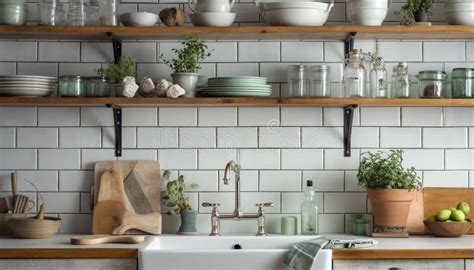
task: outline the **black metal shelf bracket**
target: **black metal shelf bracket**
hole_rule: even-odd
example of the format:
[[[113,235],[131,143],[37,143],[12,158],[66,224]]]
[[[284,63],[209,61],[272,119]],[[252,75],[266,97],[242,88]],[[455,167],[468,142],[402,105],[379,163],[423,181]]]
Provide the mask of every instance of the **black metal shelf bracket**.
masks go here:
[[[117,36],[110,32],[107,32],[107,36],[111,37],[112,41],[114,58],[114,62],[116,65],[122,56],[122,40]]]
[[[352,130],[353,122],[354,110],[359,106],[357,105],[349,105],[345,107],[343,111],[344,115],[344,156],[346,157],[350,157],[351,155],[351,142]]]
[[[117,157],[121,157],[122,155],[122,108],[119,106],[114,105],[110,104],[107,104],[106,106],[113,109],[114,126],[115,140],[115,156]]]
[[[350,32],[346,38],[344,42],[344,56],[347,57],[351,51],[352,51],[354,47],[354,43],[357,32]]]

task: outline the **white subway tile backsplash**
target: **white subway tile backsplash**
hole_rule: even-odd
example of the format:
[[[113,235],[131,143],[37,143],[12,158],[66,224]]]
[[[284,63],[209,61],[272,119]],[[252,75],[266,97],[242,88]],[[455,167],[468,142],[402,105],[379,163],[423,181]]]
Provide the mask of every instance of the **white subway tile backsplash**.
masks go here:
[[[360,186],[358,183],[357,174],[359,172],[355,171],[346,171],[345,174],[345,179],[344,183],[345,185],[344,190],[349,192],[358,191],[365,191],[365,188]]]
[[[2,62],[4,63],[0,63],[0,74],[7,75],[16,75],[16,69],[17,65],[16,63]]]
[[[344,43],[340,42],[324,42],[324,61],[327,62],[343,62],[345,58],[344,53]]]
[[[366,213],[366,193],[325,193],[324,198],[324,213]]]
[[[402,126],[443,126],[443,108],[439,107],[402,107]]]
[[[0,61],[11,61],[20,62],[37,61],[37,42],[26,42],[4,41],[0,41],[0,51],[2,52],[0,55]]]
[[[444,107],[445,113],[444,119],[445,123],[445,126],[474,126],[474,108],[468,107],[446,107],[445,109]]]
[[[122,42],[123,50],[123,54],[129,56],[133,57],[136,61],[137,62],[155,62],[157,58],[156,52],[157,52],[156,46],[156,42],[142,42],[138,43],[124,42],[123,44]]]
[[[238,42],[238,58],[239,62],[271,62],[280,61],[280,42]]]
[[[80,209],[80,193],[74,193],[56,192],[54,193],[42,193],[43,199],[44,199],[44,203],[48,206],[46,212],[49,213],[78,213]]]
[[[466,60],[469,61],[474,61],[474,42],[466,42],[467,51],[466,54]]]
[[[469,135],[469,146],[470,148],[474,148],[474,128],[470,128],[468,129]]]
[[[59,171],[59,190],[63,192],[71,192],[90,191],[94,180],[94,175],[93,171]]]
[[[344,149],[326,149],[324,152],[324,163],[325,169],[357,169],[359,165],[359,151],[352,149],[351,157],[344,157]]]
[[[468,178],[468,171],[424,171],[423,174],[423,186],[426,187],[469,187]]]
[[[32,182],[36,187],[40,191],[44,192],[45,191],[52,191],[50,192],[58,191],[58,171],[17,171],[18,190],[21,191],[30,192],[34,192],[37,190],[31,184],[26,181]]]
[[[240,175],[241,187],[241,191],[258,191],[259,189],[259,172],[257,171],[247,171],[243,170]],[[224,172],[222,169],[219,173],[218,184],[219,182],[219,191],[234,191],[235,189],[235,174],[231,174],[230,176],[230,180],[227,185],[225,184],[223,180],[224,176]]]
[[[302,148],[321,148],[325,147],[330,148],[339,148],[343,147],[343,129],[338,127],[320,127],[316,128],[302,128]]]
[[[59,63],[59,76],[68,75],[91,76],[97,76],[97,70],[101,68],[101,64],[97,63]]]
[[[301,191],[301,171],[260,171],[260,191]]]
[[[81,110],[81,126],[113,126],[113,117],[112,110],[108,108],[102,107],[82,107]]]
[[[17,68],[17,74],[20,75],[35,75],[44,76],[57,77],[58,71],[58,67],[57,63],[35,63],[30,62],[26,63],[18,63]]]
[[[135,128],[122,128],[122,147],[125,148],[136,148],[136,141],[137,141],[136,137],[137,129]],[[106,128],[102,128],[102,148],[114,148],[115,146],[115,132],[114,128],[110,127],[104,127]]]
[[[259,76],[259,68],[257,63],[218,63],[217,66],[216,74],[218,77],[237,76]]]
[[[110,48],[111,45],[110,42],[81,42],[81,62],[102,62],[111,63],[114,59],[113,52]]]
[[[404,156],[404,166],[409,167],[413,166],[418,170],[440,170],[444,169],[444,157],[443,150],[427,149],[406,149]]]
[[[58,128],[17,128],[17,148],[58,148]]]
[[[352,134],[351,142],[351,146],[354,148],[361,148],[374,147],[374,148],[379,146],[379,128],[373,127],[353,127]]]
[[[323,61],[324,56],[323,51],[323,42],[281,42],[281,61],[288,62],[314,62]]]
[[[178,108],[172,107],[174,108],[159,107],[159,126],[197,126],[197,108]]]
[[[300,127],[275,127],[269,126],[267,127],[259,127],[259,147],[264,148],[289,148],[300,147],[301,143]]]
[[[298,63],[261,63],[260,66],[260,76],[265,77],[267,78],[268,82],[277,83],[286,83],[288,79],[287,80],[288,66],[291,65],[295,65]]]
[[[92,216],[89,214],[61,214],[60,216],[63,222],[61,227],[60,228],[60,233],[67,234],[87,234],[91,232],[92,220]]]
[[[204,62],[237,62],[237,43],[235,42],[207,42],[206,44],[211,52],[211,56],[208,57],[204,59]]]
[[[93,128],[60,128],[60,148],[101,148],[101,141],[102,137],[101,132],[101,127],[95,127]]]
[[[115,160],[115,155],[114,150],[110,149],[83,149],[81,152],[81,168],[89,170],[94,169],[95,164],[97,161],[106,160]]]
[[[178,148],[178,128],[137,128],[137,148]]]
[[[421,142],[422,138],[421,133],[421,128],[388,128],[384,127],[380,129],[380,141],[381,139],[380,146],[383,148],[421,148]]]
[[[423,148],[468,148],[468,132],[467,128],[423,128]]]
[[[281,165],[282,169],[323,169],[323,151],[320,149],[281,149]]]
[[[283,192],[281,197],[282,199],[281,203],[282,207],[282,213],[289,213],[298,214],[298,216],[301,212],[301,205],[305,200],[304,192]],[[323,193],[315,193],[315,200],[321,212],[323,211]]]
[[[344,124],[343,120],[344,114],[344,112],[342,108],[330,107],[326,107],[324,108],[323,109],[323,120],[324,126],[343,126]],[[360,109],[356,109],[354,110],[353,121],[353,126],[359,126],[360,120]]]
[[[361,107],[361,126],[400,126],[400,108],[396,107]]]
[[[456,149],[448,149],[445,151],[446,153],[445,161],[446,165],[446,170],[459,170],[474,169],[474,150],[472,149],[468,150]]]
[[[280,150],[276,149],[243,149],[239,150],[240,154],[240,162],[243,169],[280,169]]]
[[[158,161],[160,161],[160,165],[161,169],[167,169],[165,170],[174,169],[197,169],[197,150],[191,149],[158,149]]]
[[[37,151],[34,149],[0,149],[0,169],[4,170],[9,169],[37,169]]]
[[[122,112],[122,116],[123,126],[158,126],[158,121],[157,108],[123,108]]]
[[[119,159],[117,160],[157,160],[157,150],[146,150],[126,149],[122,151],[122,156],[117,158]]]
[[[316,108],[310,107],[281,107],[281,126],[322,126],[322,108],[314,107]]]
[[[216,148],[216,128],[179,128],[179,139],[180,143],[179,148]]]
[[[257,128],[253,127],[240,127],[236,128],[217,128],[217,148],[256,148],[258,144],[257,135]]]
[[[206,202],[213,203],[218,203],[220,204],[219,208],[219,212],[222,213],[232,213],[234,209],[234,200],[235,196],[233,192],[224,192],[214,193],[200,192],[199,201],[199,213],[210,213],[206,216],[210,219],[210,215],[212,208],[207,208],[202,206],[202,203]]]
[[[38,107],[38,126],[79,126],[80,113],[80,109],[76,107]]]
[[[199,169],[223,169],[228,161],[236,159],[236,151],[233,149],[199,149]]]
[[[0,107],[0,126],[36,126],[37,122],[36,107],[8,107],[2,106],[4,107]]]
[[[237,108],[228,108],[220,107],[222,108],[216,107],[217,108],[211,107],[206,107],[202,108],[198,108],[198,122],[199,126],[237,126]]]
[[[0,144],[0,148],[14,148],[15,146],[15,139],[16,137],[14,128],[0,128],[0,139],[1,137]]]
[[[80,149],[38,149],[38,157],[39,161],[38,166],[39,169],[80,169]]]
[[[186,191],[191,192],[214,191],[218,191],[218,171],[180,171],[180,175],[184,176],[186,183],[188,183],[186,187]],[[197,187],[192,187],[193,184],[197,185]]]
[[[430,62],[443,61],[441,62],[458,61],[466,61],[466,53],[465,51],[466,47],[465,42],[423,42],[423,61]]]
[[[422,42],[394,42],[390,41],[388,42],[379,42],[380,46],[380,55],[382,55],[385,61],[389,62],[390,61],[422,61],[423,56],[422,54],[423,50],[422,46]]]
[[[280,199],[280,192],[246,192],[241,195],[242,201],[242,211],[245,213],[256,213],[259,208],[255,204],[261,203],[265,203],[270,202],[275,203],[273,207],[265,207],[265,213],[280,213],[281,206]]]
[[[306,184],[306,180],[313,180],[314,188],[317,191],[325,192],[328,191],[344,191],[344,171],[303,171],[303,190]]]
[[[39,61],[64,62],[80,62],[80,42],[38,42],[38,57]]]
[[[238,110],[238,115],[239,123],[238,121],[239,126],[257,126],[278,127],[280,124],[280,114],[278,108],[253,107],[240,107]]]

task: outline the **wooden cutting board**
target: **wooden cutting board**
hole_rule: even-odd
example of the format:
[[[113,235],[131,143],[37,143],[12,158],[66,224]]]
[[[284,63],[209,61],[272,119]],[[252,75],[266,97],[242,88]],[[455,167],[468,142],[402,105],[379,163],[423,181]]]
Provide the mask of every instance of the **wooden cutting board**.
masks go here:
[[[120,179],[123,183],[124,191],[126,195],[121,201],[126,207],[128,211],[135,213],[143,214],[155,212],[161,212],[161,199],[160,176],[160,169],[159,162],[155,161],[100,161],[95,164],[94,180],[94,184],[91,191],[93,200],[92,204],[95,205],[100,201],[99,195],[101,188],[101,179],[104,173],[108,171],[113,171],[113,179]],[[101,200],[107,200],[106,197]]]
[[[422,188],[424,189],[416,194],[411,206],[407,224],[408,230],[410,234],[426,234],[427,232],[424,227],[423,220],[434,214],[441,209],[445,208],[454,207],[460,202],[464,201],[470,204],[471,208],[471,212],[468,216],[469,220],[474,218],[473,210],[474,212],[474,188]],[[472,227],[468,234],[474,234],[474,227]]]

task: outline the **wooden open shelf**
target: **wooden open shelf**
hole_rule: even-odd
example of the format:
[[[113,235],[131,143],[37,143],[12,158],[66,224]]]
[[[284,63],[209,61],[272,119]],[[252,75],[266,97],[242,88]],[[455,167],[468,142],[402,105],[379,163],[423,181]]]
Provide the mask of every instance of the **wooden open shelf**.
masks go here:
[[[284,98],[280,99],[276,98],[185,98],[174,99],[170,98],[63,98],[23,97],[0,97],[0,105],[37,106],[99,106],[114,105],[126,107],[129,106],[329,106],[344,106],[348,105],[371,106],[436,106],[440,107],[449,106],[474,106],[474,99],[386,99],[364,98]]]
[[[352,32],[358,32],[357,39],[474,39],[474,27],[470,26],[439,25],[427,26],[404,26],[400,25],[390,26],[367,26],[333,25],[318,27],[261,26],[204,27],[167,27],[163,26],[147,27],[83,27],[61,26],[14,26],[0,25],[0,38],[17,39],[74,39],[81,40],[94,39],[98,40],[105,39],[111,34],[125,40],[143,40],[147,39],[164,40],[181,39],[188,36],[197,36],[203,39],[233,40],[238,39],[327,39],[344,40]]]

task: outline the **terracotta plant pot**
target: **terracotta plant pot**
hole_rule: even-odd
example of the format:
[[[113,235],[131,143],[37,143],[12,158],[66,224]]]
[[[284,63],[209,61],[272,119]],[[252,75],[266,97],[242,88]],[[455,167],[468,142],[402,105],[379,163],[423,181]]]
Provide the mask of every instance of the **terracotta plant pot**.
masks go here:
[[[367,189],[367,194],[372,206],[374,218],[374,227],[383,227],[387,228],[396,227],[406,227],[408,215],[411,203],[414,198],[414,190],[396,189],[387,189],[383,190],[371,189]]]

